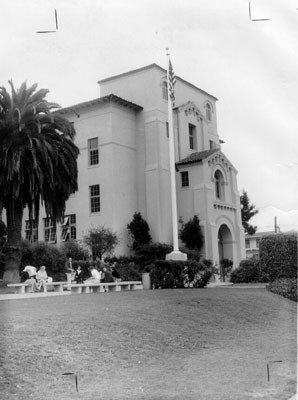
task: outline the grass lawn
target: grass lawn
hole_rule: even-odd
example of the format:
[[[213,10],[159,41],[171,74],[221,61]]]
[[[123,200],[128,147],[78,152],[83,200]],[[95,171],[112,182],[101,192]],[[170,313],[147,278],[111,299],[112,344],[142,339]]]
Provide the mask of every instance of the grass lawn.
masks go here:
[[[228,400],[265,399],[288,400],[296,391],[296,366],[297,346],[296,303],[290,301],[261,289],[197,289],[142,291],[49,297],[33,299],[0,301],[1,322],[0,383],[1,399],[15,399],[54,400],[75,399],[93,400],[102,399],[164,399],[196,399]],[[267,361],[282,361],[282,363],[270,363],[270,383],[267,378]],[[78,375],[78,392],[76,392],[74,376],[61,374],[71,372]]]

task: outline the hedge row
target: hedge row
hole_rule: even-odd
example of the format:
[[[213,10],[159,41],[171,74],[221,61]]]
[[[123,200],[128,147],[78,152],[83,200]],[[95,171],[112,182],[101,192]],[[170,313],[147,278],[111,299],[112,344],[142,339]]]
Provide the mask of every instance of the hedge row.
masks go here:
[[[270,282],[267,286],[267,290],[268,290],[274,293],[282,296],[289,299],[297,302],[298,293],[297,292],[297,280],[295,279],[287,279],[283,278],[285,279],[280,279],[273,282]]]
[[[253,256],[252,258],[241,261],[239,267],[232,271],[230,277],[230,281],[233,283],[245,283],[264,282],[268,282],[268,276],[261,270],[260,265],[259,259]]]
[[[152,288],[156,289],[173,288],[182,288],[189,287],[202,288],[207,285],[214,271],[212,264],[209,260],[201,261],[168,261],[160,260],[155,262],[150,274],[151,280]]]
[[[276,233],[274,234],[266,234],[260,241],[259,247],[260,261],[260,268],[263,273],[268,276],[269,281],[272,281],[284,278],[297,278],[297,233]]]

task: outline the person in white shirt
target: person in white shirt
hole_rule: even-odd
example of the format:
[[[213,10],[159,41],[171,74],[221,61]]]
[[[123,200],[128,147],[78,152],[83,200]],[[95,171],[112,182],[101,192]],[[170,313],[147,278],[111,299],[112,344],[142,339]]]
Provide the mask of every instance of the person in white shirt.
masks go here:
[[[89,270],[91,274],[91,277],[87,279],[88,282],[92,281],[99,282],[101,281],[101,271],[99,271],[94,267],[96,266],[93,266],[89,267]]]
[[[36,276],[37,272],[37,271],[36,267],[30,265],[26,265],[23,271],[23,272],[27,272],[29,276],[29,278],[34,278]]]
[[[42,265],[36,275],[37,284],[37,288],[40,290],[42,286],[44,289],[44,291],[47,291],[46,283],[50,283],[52,282],[52,278],[47,276],[46,267]]]

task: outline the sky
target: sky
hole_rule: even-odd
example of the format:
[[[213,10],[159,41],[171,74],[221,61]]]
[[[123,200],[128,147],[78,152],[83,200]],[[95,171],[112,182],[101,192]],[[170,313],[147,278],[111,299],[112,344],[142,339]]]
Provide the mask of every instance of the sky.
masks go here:
[[[246,190],[251,201],[260,212],[251,221],[261,231],[274,230],[274,215],[281,231],[298,230],[298,0],[251,0],[251,19],[269,18],[269,21],[251,21],[249,17],[249,0],[12,0],[8,1],[0,0],[1,17],[0,32],[0,85],[8,88],[8,80],[12,79],[17,88],[26,79],[28,84],[38,83],[39,87],[50,89],[48,99],[64,107],[96,98],[100,96],[98,80],[155,63],[166,69],[166,46],[170,49],[172,63],[176,75],[190,82],[218,98],[217,107],[217,120],[219,137],[225,142],[221,149],[238,171],[238,191]],[[43,30],[55,30],[55,8],[58,16],[58,29],[55,33],[41,34],[35,32]]]

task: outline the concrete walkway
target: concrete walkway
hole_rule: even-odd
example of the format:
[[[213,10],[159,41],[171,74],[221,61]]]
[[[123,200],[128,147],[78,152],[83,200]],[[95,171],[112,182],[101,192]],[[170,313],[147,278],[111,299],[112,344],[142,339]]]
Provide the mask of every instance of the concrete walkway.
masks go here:
[[[47,293],[41,292],[32,293],[16,294],[11,293],[5,294],[0,294],[0,300],[15,300],[33,298],[47,297],[56,296],[62,296],[69,295],[72,293],[69,291],[65,291],[61,292],[45,292]]]

